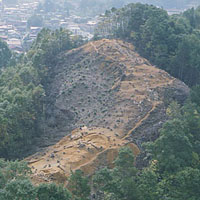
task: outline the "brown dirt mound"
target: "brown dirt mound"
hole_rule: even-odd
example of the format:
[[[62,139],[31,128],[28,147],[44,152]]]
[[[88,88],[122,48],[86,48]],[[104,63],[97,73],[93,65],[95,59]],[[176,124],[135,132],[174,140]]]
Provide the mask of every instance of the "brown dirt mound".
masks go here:
[[[71,170],[81,169],[87,174],[91,174],[100,167],[105,166],[113,167],[113,162],[120,147],[129,144],[136,156],[139,152],[141,142],[155,139],[158,135],[158,131],[167,118],[165,114],[166,105],[172,100],[183,101],[187,97],[189,90],[185,84],[177,80],[164,71],[153,66],[145,59],[139,56],[134,50],[132,45],[119,40],[109,40],[105,39],[99,41],[91,42],[79,48],[60,56],[58,65],[54,69],[55,77],[49,87],[47,111],[47,120],[44,126],[46,133],[46,137],[41,141],[41,145],[48,146],[57,142],[57,144],[49,148],[42,153],[37,154],[28,158],[29,165],[32,169],[35,182],[56,180],[60,182],[65,179],[64,177],[69,175]]]

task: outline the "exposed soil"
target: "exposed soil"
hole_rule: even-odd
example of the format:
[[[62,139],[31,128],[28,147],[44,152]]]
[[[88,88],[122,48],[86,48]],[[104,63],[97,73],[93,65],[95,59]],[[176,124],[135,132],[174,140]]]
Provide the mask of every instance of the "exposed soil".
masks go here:
[[[173,99],[182,102],[188,97],[189,89],[185,84],[174,78],[164,71],[153,66],[145,59],[139,56],[134,50],[132,45],[119,40],[109,40],[105,39],[99,41],[91,42],[77,49],[75,49],[65,54],[60,55],[58,64],[54,69],[54,74],[56,74],[48,88],[48,103],[46,109],[47,115],[46,122],[43,126],[45,130],[45,135],[38,144],[39,149],[58,143],[53,146],[48,148],[43,152],[32,156],[27,159],[34,173],[33,178],[35,182],[56,180],[61,182],[69,175],[71,170],[81,169],[87,174],[91,174],[98,168],[106,165],[113,166],[113,162],[120,147],[128,144],[133,149],[133,153],[137,155],[141,147],[141,143],[158,138],[158,131],[167,118],[165,112],[166,107]]]

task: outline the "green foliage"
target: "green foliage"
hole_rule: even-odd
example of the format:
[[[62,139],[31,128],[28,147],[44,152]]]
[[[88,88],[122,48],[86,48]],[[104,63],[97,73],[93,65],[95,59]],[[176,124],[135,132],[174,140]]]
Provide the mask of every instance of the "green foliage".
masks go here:
[[[192,34],[187,34],[181,35],[179,44],[177,45],[177,49],[175,53],[175,56],[171,58],[171,64],[169,72],[173,75],[177,77],[185,82],[189,85],[191,86],[199,83],[200,69],[200,63],[199,65],[200,57],[200,53],[199,55],[200,49],[200,36],[194,33]]]
[[[52,31],[44,28],[39,34],[30,51],[19,60],[18,64],[12,67],[7,67],[0,75],[0,156],[8,159],[15,158],[21,158],[33,142],[35,138],[40,136],[44,133],[40,125],[45,119],[45,111],[44,109],[45,105],[46,87],[48,83],[55,74],[54,67],[57,61],[57,55],[62,52],[69,50],[82,44],[83,42],[81,38],[72,37],[69,31],[63,29]],[[0,57],[7,61],[10,59],[5,56]],[[4,43],[0,43],[5,50],[7,47]]]
[[[5,67],[8,65],[11,58],[12,54],[6,43],[1,40],[0,41],[0,68]]]
[[[83,44],[83,41],[81,37],[72,37],[70,32],[68,30],[60,28],[59,30],[52,31],[48,29],[42,29],[42,31],[38,34],[37,38],[33,44],[31,48],[27,54],[27,60],[32,62],[33,66],[37,69],[43,85],[46,85],[49,79],[55,72],[53,71],[53,67],[55,67],[57,61],[57,57],[59,53],[66,51],[79,46]]]
[[[48,200],[46,199],[53,200],[69,200],[71,199],[71,195],[67,189],[66,189],[62,186],[58,186],[54,183],[50,184],[42,184],[40,185],[36,188],[37,192],[37,199],[40,200]]]
[[[181,108],[178,104],[174,103],[171,104],[168,109],[168,114],[170,114],[171,119],[167,122],[164,125],[160,132],[160,137],[154,142],[148,144],[149,151],[153,154],[153,159],[157,160],[157,166],[160,173],[167,173],[172,174],[185,168],[186,167],[195,167],[193,168],[199,167],[200,143],[200,132],[199,134],[200,126],[200,111],[198,106],[190,102],[188,102]],[[176,115],[174,114],[176,111]]]
[[[170,120],[166,122],[162,129],[161,128],[160,137],[154,142],[150,143],[146,145],[148,148],[148,152],[152,154],[152,165],[150,166],[151,171],[153,169],[153,173],[155,178],[150,180],[157,180],[157,185],[154,181],[154,188],[150,181],[149,189],[155,188],[155,192],[150,191],[150,194],[157,195],[152,198],[158,199],[163,198],[172,200],[191,199],[195,200],[199,199],[199,194],[198,189],[196,189],[200,187],[199,171],[200,167],[200,158],[199,160],[200,153],[199,148],[200,150],[200,116],[199,107],[195,104],[188,101],[182,108],[177,103],[173,102],[168,108],[168,112],[170,115]],[[149,177],[145,175],[144,180]],[[145,194],[143,187],[142,188],[143,194]],[[141,185],[139,187],[141,190]],[[175,115],[175,111],[177,114]]]
[[[149,169],[143,169],[142,171],[137,178],[137,181],[139,193],[139,199],[144,200],[158,200],[160,199],[159,190],[159,184],[158,186],[159,178],[160,178],[158,174],[153,170],[149,167]]]
[[[95,16],[100,14],[111,8],[120,8],[123,6],[128,4],[129,3],[135,3],[140,2],[144,4],[146,4],[158,6],[166,9],[174,9],[174,8],[183,10],[184,9],[185,9],[192,5],[190,4],[196,5],[200,4],[198,0],[192,0],[192,2],[191,4],[191,0],[139,0],[141,1],[135,0],[74,0],[73,2],[76,6],[76,8],[71,6],[69,7],[74,11],[72,12],[76,12],[80,15],[87,16]],[[57,8],[60,4],[62,5],[63,0],[59,0],[57,4]],[[66,0],[70,3],[72,2],[70,0]]]
[[[136,180],[136,175],[137,171],[133,164],[134,160],[133,154],[131,150],[132,149],[126,148],[128,147],[124,147],[120,149],[118,157],[115,161],[115,168],[113,169],[108,169],[106,168],[102,169],[96,173],[93,179],[93,181],[95,185],[100,191],[104,192],[105,195],[107,199],[114,199],[118,200],[119,198],[120,200],[127,199],[125,200],[138,199],[139,195]]]
[[[26,175],[30,174],[30,168],[28,168],[26,163],[25,162],[13,161],[12,162],[6,161],[2,159],[0,159],[0,189],[4,188],[8,183],[12,181],[17,179],[22,180],[26,177]]]
[[[198,85],[192,89],[190,100],[182,107],[174,101],[167,110],[169,118],[160,131],[160,136],[156,141],[147,144],[147,153],[151,158],[150,165],[145,169],[139,170],[135,168],[133,152],[126,147],[120,149],[113,169],[104,168],[98,171],[93,178],[94,190],[103,195],[104,200],[158,200],[162,199],[175,200],[189,199],[194,200],[199,200],[200,175],[200,90]],[[82,38],[73,38],[67,30],[62,29],[54,31],[43,29],[30,50],[15,67],[8,67],[2,70],[0,77],[0,157],[13,158],[22,156],[34,139],[43,133],[39,125],[44,119],[45,115],[44,105],[45,99],[45,90],[48,83],[55,74],[55,67],[57,63],[57,57],[61,53],[83,44]],[[199,82],[200,72],[200,30],[199,18],[200,9],[191,9],[180,15],[169,16],[164,10],[152,6],[139,4],[131,4],[121,9],[113,9],[107,12],[101,25],[102,29],[96,36],[100,38],[106,33],[106,37],[118,37],[126,39],[134,43],[138,51],[159,67],[168,71],[173,75],[183,80],[190,85],[194,85]],[[31,172],[26,163],[17,161],[11,162],[0,160],[0,200],[14,199],[19,200],[33,199],[44,200],[48,199],[55,200],[65,200],[69,199],[82,200],[89,200],[90,192],[89,178],[84,176],[82,171],[78,170],[71,174],[68,186],[72,194],[62,186],[54,184],[42,184],[38,186],[34,186],[27,177]],[[0,42],[1,54],[0,67],[4,67],[10,63],[11,54],[5,43]]]
[[[198,86],[193,87],[191,91],[191,101],[195,103],[199,106],[200,106],[200,85],[196,85]]]
[[[200,6],[196,9],[190,9],[182,14],[169,16],[166,11],[151,5],[137,3],[135,4],[130,4],[120,9],[106,12],[103,18],[99,24],[94,38],[109,37],[115,37],[127,40],[135,45],[137,51],[151,62],[160,68],[165,70],[175,77],[179,78],[190,86],[192,86],[200,83],[200,29],[199,21],[200,15]]]
[[[150,145],[149,146],[152,152],[153,156],[154,159],[158,161],[157,166],[160,173],[173,173],[187,166],[191,166],[192,164],[192,145],[189,139],[189,136],[187,132],[187,128],[182,120],[175,119],[174,120],[168,121],[163,127],[160,132],[160,136],[155,142]]]
[[[15,67],[11,67],[4,71],[0,76],[0,118],[1,122],[0,127],[0,157],[12,158],[13,157],[20,157],[24,150],[24,148],[31,144],[33,136],[34,136],[40,132],[39,128],[37,125],[39,120],[41,120],[43,116],[42,110],[44,97],[45,93],[43,87],[38,83],[40,83],[37,71],[31,66],[21,64]]]
[[[168,192],[169,193],[164,195],[170,197],[170,199],[179,200],[185,199],[198,200],[200,195],[199,187],[200,185],[200,169],[186,168],[184,170],[179,172],[173,176],[174,175],[170,176],[166,182],[165,187],[165,191],[167,190]]]
[[[0,200],[19,200],[35,200],[36,198],[36,191],[34,187],[30,181],[26,179],[22,180],[13,180],[6,184],[5,188],[4,189],[0,191]]]
[[[88,200],[90,195],[90,189],[89,182],[89,178],[84,176],[83,172],[80,170],[76,170],[74,173],[73,171],[69,180],[68,187],[69,189],[72,193],[75,200]]]
[[[200,176],[200,150],[200,111],[198,106],[188,100],[188,102],[182,107],[175,102],[172,102],[167,111],[169,118],[160,131],[160,137],[155,141],[144,145],[147,151],[147,155],[151,157],[150,165],[146,168],[137,171],[133,164],[133,156],[128,148],[122,148],[119,153],[119,155],[115,162],[115,166],[114,169],[103,168],[97,172],[93,178],[94,188],[98,195],[102,193],[104,195],[103,199],[109,200],[113,199],[116,200],[120,199],[149,200],[158,200],[162,199],[175,200],[189,199],[194,200],[199,200]],[[198,96],[195,96],[195,102]]]
[[[10,161],[6,161],[2,159],[0,159],[0,200],[48,200],[71,200],[71,195],[69,191],[65,188],[63,186],[54,184],[55,183],[49,184],[42,184],[38,186],[34,186],[29,179],[28,175],[32,174],[30,169],[25,162],[14,161],[14,162]]]
[[[171,102],[166,111],[166,112],[170,119],[180,118],[181,116],[181,107],[176,101],[172,101],[174,102]]]
[[[123,170],[125,170],[133,167],[134,159],[133,153],[132,153],[131,149],[127,147],[124,147],[120,149],[117,159],[115,161],[115,166],[120,169]]]
[[[193,8],[189,9],[183,13],[183,16],[187,18],[190,24],[193,28],[200,28],[200,20],[199,22],[200,18],[200,6],[195,9]]]
[[[31,173],[30,168],[28,168],[26,163],[17,161],[11,162],[0,159],[0,200],[14,200],[12,199],[21,200],[28,200],[26,199],[34,200],[36,195],[34,187],[31,183],[27,178],[26,176],[30,174]]]
[[[193,147],[194,152],[200,155],[200,131],[199,133],[200,127],[200,107],[199,107],[192,103],[187,103],[182,109],[183,115],[182,119],[184,122],[187,128],[188,132],[190,135],[189,137]]]

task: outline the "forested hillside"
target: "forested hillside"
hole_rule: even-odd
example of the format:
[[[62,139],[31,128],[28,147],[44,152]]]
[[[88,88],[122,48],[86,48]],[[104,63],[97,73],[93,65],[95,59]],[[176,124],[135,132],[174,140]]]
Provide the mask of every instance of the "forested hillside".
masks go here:
[[[106,37],[111,38],[121,38],[133,43],[136,47],[138,52],[156,66],[167,71],[173,76],[183,81],[190,86],[200,83],[200,33],[199,35],[200,27],[200,6],[196,9],[190,9],[179,15],[169,16],[165,10],[156,7],[137,3],[139,4],[130,4],[121,9],[113,9],[105,13],[96,31],[96,38]]]
[[[0,59],[1,57],[0,62],[0,68],[4,67],[8,65],[11,59],[12,53],[11,55],[11,51],[8,47],[6,43],[0,40],[0,51],[1,49],[0,54]]]
[[[200,58],[200,8],[190,9],[179,15],[170,16],[162,9],[153,6],[140,4],[131,4],[120,9],[113,9],[105,13],[99,25],[94,39],[109,38],[84,44],[82,38],[72,36],[67,30],[61,29],[53,31],[46,29],[42,30],[28,52],[20,56],[13,53],[4,42],[0,41],[0,200],[87,200],[91,199],[108,200],[199,200],[200,194]],[[53,134],[68,134],[72,127],[77,129],[46,151],[39,152],[30,159],[25,159],[28,163],[14,159],[22,159],[34,148],[34,152],[41,149],[36,145],[45,139],[49,142],[53,137],[47,134],[49,130]],[[188,88],[183,82],[190,86],[190,95]],[[66,177],[66,168],[68,173]]]
[[[11,57],[11,53],[6,44],[2,43],[2,51],[1,61],[2,65],[0,77],[0,121],[1,119],[0,128],[0,157],[9,158],[19,158],[23,156],[26,151],[34,141],[34,139],[38,137],[43,133],[43,128],[39,126],[45,117],[45,92],[46,84],[48,84],[51,69],[55,64],[56,60],[55,59],[60,52],[68,50],[78,46],[81,41],[77,38],[71,39],[69,32],[61,29],[60,30],[52,31],[44,29],[39,35],[29,52],[21,57],[19,61],[16,65],[6,67]]]

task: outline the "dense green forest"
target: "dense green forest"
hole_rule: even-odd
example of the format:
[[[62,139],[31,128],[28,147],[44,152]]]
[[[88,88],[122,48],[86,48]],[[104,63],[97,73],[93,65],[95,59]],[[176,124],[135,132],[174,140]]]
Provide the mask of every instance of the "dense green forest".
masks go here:
[[[0,40],[0,59],[1,57],[0,62],[0,68],[5,67],[9,64],[9,62],[11,59],[12,54],[6,43]]]
[[[1,46],[3,55],[1,58],[2,68],[0,76],[0,157],[9,158],[18,158],[22,157],[27,148],[34,142],[34,138],[39,137],[43,131],[42,127],[40,127],[38,122],[43,120],[45,116],[44,110],[45,102],[46,84],[48,83],[52,68],[55,64],[56,60],[55,59],[58,54],[63,51],[69,50],[80,45],[82,42],[81,38],[71,38],[70,33],[66,30],[62,29],[54,31],[51,31],[47,29],[43,29],[39,34],[31,49],[24,55],[22,55],[17,64],[12,66],[6,66],[12,59],[11,53],[5,43],[1,42]]]
[[[143,150],[150,165],[142,169],[137,169],[134,164],[135,160],[131,150],[125,146],[120,150],[113,169],[105,168],[99,170],[91,177],[86,177],[80,170],[73,172],[70,178],[66,180],[67,186],[52,184],[33,185],[29,177],[31,172],[25,162],[0,160],[0,200],[48,200],[86,200],[90,199],[92,186],[92,199],[119,200],[158,200],[162,199],[173,200],[199,200],[200,194],[200,85],[200,31],[200,8],[187,10],[181,15],[169,16],[164,10],[151,6],[139,4],[132,4],[119,10],[115,9],[108,11],[99,25],[102,29],[97,31],[96,38],[106,37],[123,39],[133,43],[140,54],[147,58],[154,64],[182,80],[192,87],[190,96],[183,106],[173,101],[169,106],[167,112],[169,119],[163,126],[158,139],[143,145]],[[63,29],[53,31],[43,28],[29,51],[17,59],[17,64],[13,61],[15,57],[4,42],[0,41],[0,66],[1,70],[0,75],[0,157],[7,159],[21,158],[29,146],[33,143],[35,138],[43,134],[42,128],[37,124],[45,119],[45,99],[46,89],[57,61],[56,56],[63,52],[79,46],[84,43],[80,37],[73,38],[68,31]]]
[[[151,63],[168,72],[173,76],[181,80],[190,86],[193,86],[200,83],[200,6],[196,9],[190,9],[179,15],[175,15],[169,16],[165,10],[152,6],[138,3],[136,4],[130,4],[120,9],[113,9],[106,12],[97,28],[95,38],[100,38],[104,37],[113,38],[119,38],[124,39],[134,44],[138,52],[144,57],[148,59]]]

